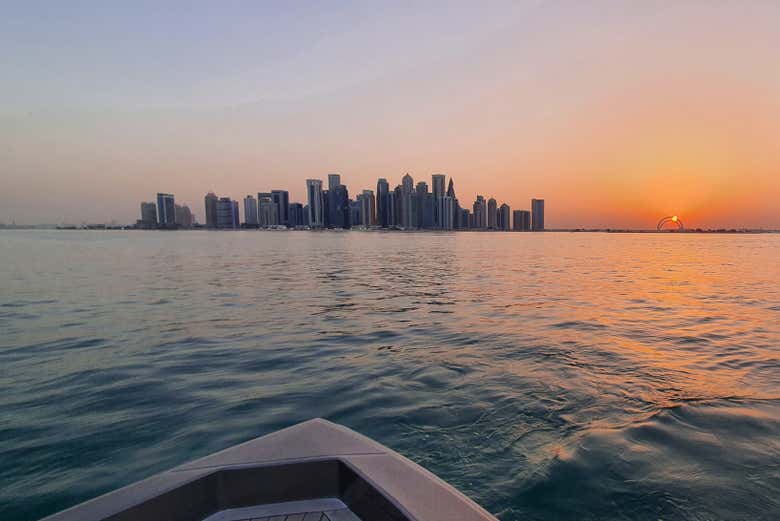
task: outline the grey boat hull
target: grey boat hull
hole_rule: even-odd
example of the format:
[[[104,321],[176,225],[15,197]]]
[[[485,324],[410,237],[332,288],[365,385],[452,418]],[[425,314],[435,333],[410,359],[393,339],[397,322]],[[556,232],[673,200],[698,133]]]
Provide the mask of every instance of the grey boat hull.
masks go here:
[[[45,521],[245,521],[497,521],[494,517],[461,493],[428,471],[380,444],[345,427],[320,419],[314,419],[235,446],[109,493],[46,518]]]

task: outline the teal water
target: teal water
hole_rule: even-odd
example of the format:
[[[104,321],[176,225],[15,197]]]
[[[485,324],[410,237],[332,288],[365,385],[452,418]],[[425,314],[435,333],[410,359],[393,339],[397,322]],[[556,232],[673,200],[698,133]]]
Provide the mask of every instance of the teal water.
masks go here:
[[[342,423],[374,438],[435,472],[505,521],[575,519],[780,520],[780,236],[459,233],[218,232],[0,231],[0,520],[32,520],[205,454],[318,415]]]

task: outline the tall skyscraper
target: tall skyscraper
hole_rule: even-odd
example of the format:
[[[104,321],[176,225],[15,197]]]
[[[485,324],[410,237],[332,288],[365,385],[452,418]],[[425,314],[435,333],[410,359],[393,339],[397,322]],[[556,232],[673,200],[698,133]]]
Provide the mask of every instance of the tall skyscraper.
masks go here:
[[[272,200],[277,206],[277,224],[287,226],[289,221],[289,192],[285,190],[271,190],[271,196]]]
[[[330,217],[328,225],[334,228],[350,228],[349,201],[349,193],[346,185],[340,184],[327,191],[328,195],[328,210]]]
[[[223,197],[218,199],[216,206],[216,227],[220,229],[234,229],[238,227],[238,215],[237,217],[238,206],[237,202],[233,201],[228,197]]]
[[[403,190],[400,184],[395,187],[393,192],[394,194],[393,205],[394,203],[394,216],[393,225],[400,228],[403,228],[402,218],[403,210],[402,206],[403,196]]]
[[[302,203],[290,203],[289,208],[289,221],[288,226],[293,227],[304,226],[303,207]]]
[[[333,174],[328,174],[328,190],[334,190],[334,189],[342,184],[341,181],[340,174],[336,173],[331,173]]]
[[[497,229],[497,203],[495,199],[491,197],[488,201],[487,206],[487,225],[488,229]]]
[[[214,229],[218,227],[217,210],[217,206],[218,198],[213,192],[209,192],[205,197],[205,205],[206,227],[210,229]]]
[[[533,231],[542,231],[545,229],[544,206],[544,199],[532,199],[531,204],[531,216],[532,220],[531,227]]]
[[[193,223],[193,217],[191,211],[187,205],[181,205],[175,204],[175,217],[176,227],[181,228],[188,229],[192,227]]]
[[[390,195],[389,184],[387,180],[383,178],[379,178],[377,184],[376,199],[377,203],[376,220],[378,225],[382,227],[387,227],[391,225],[389,217],[390,211],[389,204],[390,206]]]
[[[452,199],[452,228],[456,229],[460,229],[462,224],[461,215],[461,210],[458,199],[457,199],[454,188],[454,182],[452,177],[450,177],[446,194],[448,197]]]
[[[531,213],[526,210],[515,210],[513,213],[513,231],[530,231],[531,227]]]
[[[374,191],[365,189],[361,195],[361,224],[365,227],[376,225],[375,214],[375,208],[376,204],[375,200]]]
[[[258,221],[258,207],[257,200],[251,195],[247,195],[244,199],[244,220],[246,225],[250,227],[255,227],[259,224]]]
[[[511,228],[511,224],[510,220],[511,212],[509,205],[505,203],[500,206],[498,214],[498,226],[500,230],[505,231],[509,231]]]
[[[324,208],[322,189],[322,181],[318,179],[309,179],[306,181],[308,198],[309,214],[309,226],[312,228],[322,228],[324,225],[324,217],[323,212]]]
[[[445,194],[445,186],[446,176],[442,174],[432,174],[432,192],[435,197],[443,197]]]
[[[278,205],[274,202],[272,193],[258,193],[258,224],[260,227],[267,228],[271,226],[275,226],[279,224],[278,217],[279,216]]]
[[[459,222],[458,229],[465,230],[471,228],[471,218],[472,216],[470,211],[465,208],[461,208],[459,212]]]
[[[141,216],[140,223],[141,227],[148,229],[156,228],[157,224],[157,215],[156,204],[153,202],[141,202]]]
[[[432,226],[433,220],[433,210],[432,201],[429,200],[429,196],[433,197],[429,192],[427,182],[421,181],[417,183],[413,200],[414,206],[414,213],[416,218],[415,227],[418,228],[424,228]]]
[[[174,196],[171,194],[157,193],[157,207],[158,225],[162,228],[175,228],[175,207]]]
[[[415,203],[414,182],[412,177],[407,172],[402,179],[402,192],[400,204],[401,211],[400,216],[401,227],[404,229],[410,229],[418,227],[418,223]]]
[[[454,226],[454,209],[455,207],[453,198],[446,196],[434,198],[436,208],[435,223],[435,227],[444,230],[451,230]]]
[[[475,229],[479,229],[483,230],[488,228],[488,215],[487,203],[482,195],[478,195],[473,205],[473,224],[471,227]]]

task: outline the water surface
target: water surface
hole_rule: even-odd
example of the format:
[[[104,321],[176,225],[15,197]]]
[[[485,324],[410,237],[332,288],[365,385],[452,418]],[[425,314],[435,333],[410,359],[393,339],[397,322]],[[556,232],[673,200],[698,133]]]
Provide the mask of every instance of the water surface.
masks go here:
[[[318,415],[363,432],[425,466],[472,497],[502,520],[605,519],[779,519],[780,507],[780,235],[700,235],[451,233],[2,231],[0,243],[0,520],[31,520],[192,459]]]

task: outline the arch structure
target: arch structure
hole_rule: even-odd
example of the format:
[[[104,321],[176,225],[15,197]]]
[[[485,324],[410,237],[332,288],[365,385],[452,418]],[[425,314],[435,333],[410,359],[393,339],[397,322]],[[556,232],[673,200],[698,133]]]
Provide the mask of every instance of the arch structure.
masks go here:
[[[658,221],[657,226],[657,231],[662,231],[665,226],[670,223],[677,226],[677,230],[681,231],[685,230],[684,226],[681,220],[676,216],[668,216],[663,218]]]

